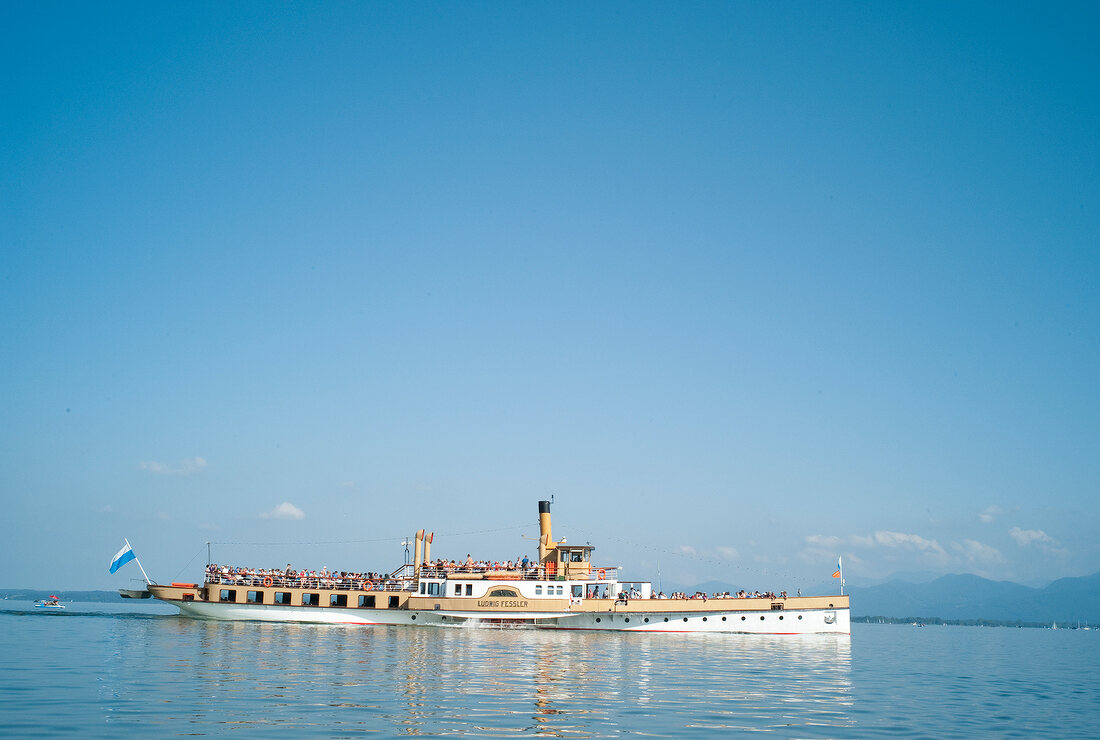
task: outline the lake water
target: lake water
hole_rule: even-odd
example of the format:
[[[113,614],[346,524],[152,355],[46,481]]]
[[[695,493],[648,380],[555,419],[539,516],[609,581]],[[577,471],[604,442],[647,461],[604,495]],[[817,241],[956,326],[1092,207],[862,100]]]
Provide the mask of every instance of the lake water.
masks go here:
[[[181,618],[166,604],[120,601],[119,605],[69,603],[64,613],[44,613],[27,602],[4,601],[0,607],[0,737],[151,737],[219,735],[241,738],[442,735],[600,737],[633,734],[662,737],[717,737],[764,733],[786,737],[1096,737],[1100,726],[1100,631],[855,624],[851,637],[621,634],[505,630],[224,623]]]

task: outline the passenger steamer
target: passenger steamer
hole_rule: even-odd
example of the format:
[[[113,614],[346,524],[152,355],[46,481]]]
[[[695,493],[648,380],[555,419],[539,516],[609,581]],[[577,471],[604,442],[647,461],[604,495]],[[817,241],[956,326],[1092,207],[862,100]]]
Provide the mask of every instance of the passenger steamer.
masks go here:
[[[849,597],[844,595],[747,598],[674,599],[654,598],[651,583],[619,580],[618,567],[597,567],[592,561],[593,546],[566,544],[565,538],[555,543],[551,533],[550,501],[539,501],[539,558],[526,569],[497,570],[466,566],[442,567],[430,565],[433,535],[420,530],[415,538],[414,565],[404,565],[382,579],[352,581],[302,580],[298,577],[270,576],[244,581],[209,572],[202,583],[149,584],[148,589],[154,597],[177,606],[183,615],[212,619],[355,624],[362,625],[502,626],[568,630],[782,634],[850,633]]]

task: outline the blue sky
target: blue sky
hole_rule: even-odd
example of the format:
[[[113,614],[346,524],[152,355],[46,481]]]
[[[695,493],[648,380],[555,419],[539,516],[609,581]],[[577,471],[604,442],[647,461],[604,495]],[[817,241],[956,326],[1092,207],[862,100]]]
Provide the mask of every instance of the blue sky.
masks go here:
[[[7,587],[112,588],[127,581],[105,570],[126,536],[153,578],[195,579],[211,540],[217,562],[381,570],[401,563],[401,539],[422,527],[436,531],[435,554],[505,558],[535,551],[536,501],[554,494],[555,535],[595,543],[597,559],[640,577],[690,584],[710,579],[781,590],[823,583],[841,553],[852,584],[906,572],[967,572],[1028,583],[1100,571],[1096,495],[1100,481],[1100,210],[1100,22],[1093,4],[742,5],[737,4],[156,4],[5,6],[0,131],[0,474]]]

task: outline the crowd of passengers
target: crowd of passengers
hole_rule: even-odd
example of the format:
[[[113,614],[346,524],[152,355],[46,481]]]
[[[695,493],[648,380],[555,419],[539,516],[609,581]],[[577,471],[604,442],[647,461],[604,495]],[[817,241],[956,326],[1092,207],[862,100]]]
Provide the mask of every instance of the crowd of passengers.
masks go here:
[[[297,570],[288,563],[285,569],[258,569],[211,564],[206,567],[206,583],[248,586],[277,586],[297,588],[360,589],[399,590],[404,586],[402,581],[374,572],[362,572],[330,571],[324,567],[320,570]],[[513,561],[474,561],[469,554],[464,563],[441,559],[422,564],[422,575],[430,577],[456,573],[483,573],[499,571],[519,571],[525,577],[535,578],[538,573],[537,563],[524,556]],[[690,596],[685,592],[676,592],[666,595],[663,591],[651,594],[650,599],[690,600],[764,598],[787,598],[786,590],[779,593],[741,590],[733,594],[728,591],[710,594],[699,590]],[[617,600],[641,599],[641,591],[631,585],[629,590],[618,593]],[[588,589],[587,598],[606,598],[610,596],[605,589]]]
[[[214,564],[209,564],[206,569],[206,582],[211,583],[244,586],[275,586],[299,588],[359,589],[398,590],[402,587],[400,581],[375,572],[363,572],[331,571],[323,567],[320,571],[312,570],[297,570],[289,564],[283,569],[248,568]]]
[[[514,560],[499,561],[483,560],[474,560],[469,553],[464,561],[448,560],[442,558],[428,562],[423,562],[421,570],[423,575],[431,577],[444,577],[449,574],[504,572],[519,572],[523,578],[535,578],[539,571],[538,562],[525,555]]]

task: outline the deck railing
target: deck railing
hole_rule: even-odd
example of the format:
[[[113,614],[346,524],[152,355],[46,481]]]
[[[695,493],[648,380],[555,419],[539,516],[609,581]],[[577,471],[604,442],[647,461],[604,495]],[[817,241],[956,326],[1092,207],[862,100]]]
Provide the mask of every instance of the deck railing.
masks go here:
[[[596,582],[617,579],[618,568],[614,566],[591,567],[588,574],[575,573],[568,577],[561,574],[565,571],[557,562],[545,565],[531,566],[527,568],[511,568],[477,565],[469,566],[465,565],[449,566],[423,565],[420,569],[420,577],[425,578],[460,579],[467,578],[472,575],[479,575],[483,579],[546,581],[563,580]]]
[[[258,588],[263,587],[349,591],[354,590],[386,591],[395,592],[414,590],[412,579],[381,578],[371,579],[341,577],[266,575],[209,573],[204,581],[208,585]]]

